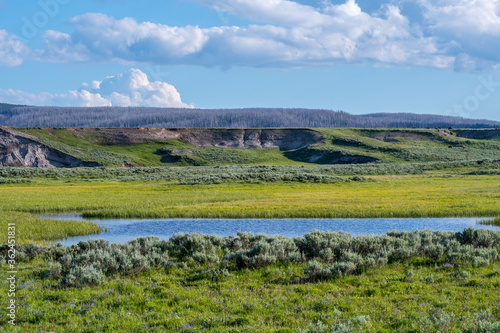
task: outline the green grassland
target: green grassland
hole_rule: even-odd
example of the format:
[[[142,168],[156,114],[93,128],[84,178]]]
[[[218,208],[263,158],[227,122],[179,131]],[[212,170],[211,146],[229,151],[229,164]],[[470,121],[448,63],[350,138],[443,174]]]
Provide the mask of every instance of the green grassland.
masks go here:
[[[245,183],[231,182],[219,184],[180,185],[167,181],[121,181],[95,180],[86,181],[48,180],[35,180],[31,182],[0,185],[0,212],[51,213],[79,212],[88,217],[137,217],[141,218],[180,217],[215,218],[285,218],[290,217],[305,218],[429,217],[466,216],[496,216],[500,214],[500,175],[480,175],[440,174],[432,173],[424,175],[371,176],[372,181],[346,181],[331,183],[284,181],[258,183]]]
[[[323,162],[329,162],[328,155],[353,156],[364,156],[373,158],[380,162],[387,163],[393,163],[445,161],[488,159],[498,157],[500,148],[500,141],[494,140],[471,139],[460,136],[460,130],[455,131],[449,130],[384,129],[319,129],[327,142],[323,145],[315,145],[296,151],[288,153],[289,157],[299,160],[307,160],[308,156],[320,153],[324,154]]]
[[[135,166],[163,166],[167,165],[182,166],[199,166],[244,164],[253,165],[257,164],[264,165],[275,165],[304,164],[287,158],[277,149],[242,149],[220,148],[196,148],[190,144],[175,140],[150,140],[146,143],[128,145],[108,144],[100,138],[88,135],[83,138],[79,138],[65,128],[48,129],[28,128],[20,131],[39,137],[39,141],[49,146],[86,161],[96,162],[105,166],[121,166],[124,162],[128,162]],[[181,156],[171,156],[171,151],[175,149],[184,151]]]
[[[342,278],[338,280],[301,284],[294,283],[296,276],[302,275],[302,267],[278,265],[262,269],[237,272],[222,282],[213,282],[208,274],[201,273],[208,267],[198,267],[190,269],[156,269],[132,278],[113,278],[99,287],[59,288],[53,279],[42,278],[48,270],[46,264],[37,261],[20,266],[18,298],[23,306],[18,311],[18,327],[14,328],[4,322],[2,330],[6,332],[31,331],[58,332],[198,332],[202,330],[208,332],[296,332],[295,328],[306,328],[312,323],[321,322],[326,325],[337,325],[362,316],[369,317],[359,329],[345,330],[341,332],[369,331],[374,332],[457,332],[478,323],[479,319],[493,321],[498,320],[500,313],[498,291],[500,281],[498,265],[478,269],[470,268],[470,280],[457,279],[461,271],[455,269],[432,265],[413,267],[414,281],[405,282],[404,278],[410,266],[403,264],[375,269],[360,276]],[[427,276],[432,276],[434,283],[425,283]],[[467,332],[497,332],[471,329]],[[7,289],[6,282],[2,280],[0,288]]]
[[[292,151],[197,148],[176,140],[153,141],[137,145],[109,145],[92,137],[78,138],[66,129],[24,129],[48,145],[87,161],[94,161],[108,167],[61,169],[0,168],[0,228],[6,231],[9,223],[16,223],[16,241],[21,244],[38,243],[19,248],[16,300],[18,304],[16,328],[7,323],[7,279],[0,280],[0,331],[12,332],[300,332],[500,332],[500,265],[500,236],[496,233],[439,233],[417,236],[383,235],[378,243],[371,238],[348,241],[331,242],[332,252],[318,250],[314,255],[299,254],[290,259],[275,259],[292,245],[289,240],[255,236],[251,242],[210,238],[180,242],[174,247],[160,242],[148,249],[139,241],[120,249],[110,245],[73,247],[47,245],[50,240],[100,232],[101,228],[92,223],[38,218],[38,214],[79,213],[87,217],[111,218],[120,217],[272,218],[467,217],[500,217],[500,141],[464,137],[466,132],[445,130],[397,130],[321,129],[326,143]],[[333,160],[344,156],[363,156],[377,161],[365,164],[326,165]],[[129,269],[101,271],[97,263],[115,267],[117,258],[131,261]],[[395,236],[405,238],[379,251],[373,244],[385,244]],[[368,266],[372,253],[381,253],[384,260]],[[145,168],[112,168],[125,162]],[[347,274],[334,273],[347,267],[358,267]],[[0,232],[0,243],[6,243],[6,232]],[[0,271],[5,277],[9,268],[4,264]],[[0,252],[4,254],[7,247],[0,245]],[[77,253],[85,247],[89,253]],[[182,149],[183,154],[171,154]],[[499,223],[497,218],[487,223]]]
[[[17,242],[25,244],[31,242],[46,243],[49,241],[59,240],[69,237],[77,236],[100,233],[102,231],[100,227],[93,223],[84,221],[69,221],[63,222],[56,220],[36,217],[28,213],[12,212],[1,212],[0,223],[0,227],[3,232],[0,233],[0,244],[8,244],[8,225],[15,225],[17,237],[15,237]]]
[[[353,156],[364,157],[380,163],[396,163],[477,160],[498,158],[500,149],[500,140],[486,140],[482,137],[497,137],[497,130],[476,130],[473,138],[466,138],[462,130],[410,129],[315,129],[325,137],[325,144],[312,145],[298,150],[284,151],[274,149],[196,148],[186,143],[175,140],[151,140],[145,143],[130,145],[108,144],[105,138],[97,136],[94,132],[80,132],[79,136],[64,128],[21,128],[21,131],[38,137],[40,142],[83,160],[95,162],[105,166],[121,166],[125,161],[137,166],[163,166],[167,165],[178,166],[243,165],[260,165],[329,164],[333,160],[345,156]],[[178,150],[180,154],[171,154]]]
[[[0,309],[0,326],[4,332],[249,332],[327,332],[498,332],[500,328],[500,269],[498,257],[499,234],[494,232],[475,233],[469,229],[461,233],[394,233],[382,236],[349,238],[341,233],[311,234],[308,238],[290,239],[241,234],[236,238],[222,238],[197,235],[179,235],[166,242],[147,238],[119,247],[102,242],[84,243],[68,248],[27,246],[19,251],[17,281],[17,327],[8,324],[7,309]],[[336,249],[334,253],[321,251],[307,262],[313,252],[330,247]],[[3,278],[0,283],[2,291],[10,288]],[[133,266],[125,269],[124,262],[131,257]],[[339,241],[323,244],[323,240],[332,237]],[[6,305],[6,293],[0,293],[0,301]],[[378,256],[377,263],[368,261],[373,254]],[[302,254],[297,255],[296,242]],[[133,252],[128,256],[123,256],[123,252]],[[106,274],[99,270],[106,267]]]

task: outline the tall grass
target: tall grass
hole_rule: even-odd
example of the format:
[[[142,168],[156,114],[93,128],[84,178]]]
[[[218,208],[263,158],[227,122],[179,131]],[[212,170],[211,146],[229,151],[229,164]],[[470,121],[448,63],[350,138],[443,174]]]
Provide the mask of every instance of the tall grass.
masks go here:
[[[70,237],[77,236],[100,233],[102,231],[101,227],[93,223],[84,221],[63,221],[44,218],[39,218],[27,213],[23,213],[4,211],[0,213],[0,244],[7,244],[8,233],[7,233],[9,224],[15,224],[15,237],[16,243],[28,243],[34,241],[41,242],[48,241]]]
[[[491,219],[487,219],[479,221],[478,224],[494,226],[500,226],[500,216],[498,216]]]
[[[375,176],[376,182],[361,181],[332,183],[266,182],[249,184],[229,183],[206,185],[174,185],[168,181],[128,182],[104,181],[100,182],[37,180],[32,183],[16,184],[5,184],[0,186],[0,211],[13,211],[35,213],[51,213],[80,212],[89,217],[117,217],[160,218],[164,217],[231,218],[331,218],[410,217],[451,217],[500,216],[498,201],[498,176],[462,176],[442,177],[419,175],[415,176]]]

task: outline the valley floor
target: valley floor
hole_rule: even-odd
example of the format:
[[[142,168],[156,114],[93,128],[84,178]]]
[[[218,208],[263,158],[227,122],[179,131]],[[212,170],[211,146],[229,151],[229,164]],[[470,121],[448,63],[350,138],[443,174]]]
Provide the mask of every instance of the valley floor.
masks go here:
[[[445,255],[435,260],[419,255],[360,271],[353,275],[312,279],[307,277],[307,259],[291,263],[279,262],[261,267],[235,270],[227,261],[225,274],[219,264],[182,261],[173,253],[168,264],[156,266],[129,276],[110,274],[102,284],[59,285],[57,274],[68,274],[57,270],[51,260],[19,258],[16,285],[17,327],[7,324],[6,310],[8,284],[6,278],[0,281],[0,330],[7,332],[199,332],[295,332],[300,328],[307,332],[354,332],[361,331],[384,332],[499,332],[500,315],[498,246],[496,242],[486,252],[497,254],[477,266],[465,257],[460,265],[451,264]],[[130,177],[123,170],[71,171],[29,171],[10,169],[3,174],[0,190],[0,228],[6,231],[9,223],[15,223],[17,243],[46,242],[58,238],[99,232],[99,227],[89,222],[65,222],[36,218],[37,214],[77,212],[89,217],[221,217],[230,218],[275,217],[434,217],[471,216],[488,217],[500,215],[500,177],[497,166],[486,169],[483,164],[464,167],[424,170],[415,175],[392,174],[386,175],[365,173],[359,179],[342,172],[343,178],[303,179],[276,177],[277,181],[261,181],[256,178],[210,182],[210,178],[192,179],[180,183],[173,178],[151,179]],[[87,176],[97,171],[107,173],[107,177]],[[7,233],[2,231],[0,243],[7,243]],[[6,276],[9,268],[5,265],[0,271]],[[127,172],[149,172],[131,169]],[[475,250],[464,245],[468,252]]]

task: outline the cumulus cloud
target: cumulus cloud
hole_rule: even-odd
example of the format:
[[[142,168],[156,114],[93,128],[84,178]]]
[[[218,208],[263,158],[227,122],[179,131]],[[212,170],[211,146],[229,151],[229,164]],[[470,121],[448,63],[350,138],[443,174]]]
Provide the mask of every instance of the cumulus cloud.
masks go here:
[[[10,34],[5,30],[0,30],[0,67],[15,67],[21,65],[26,57],[30,54],[30,49],[15,36]]]
[[[40,93],[30,93],[12,89],[6,90],[0,89],[0,100],[11,103],[32,105],[69,106],[138,106],[161,107],[191,107],[181,101],[181,96],[174,86],[164,82],[157,81],[153,82],[149,81],[147,75],[138,69],[131,69],[125,73],[108,77],[101,81],[93,81],[90,83],[83,83],[81,88],[77,90],[72,90],[67,93],[62,94]]]
[[[500,2],[496,0],[435,0],[431,1],[427,0],[418,0],[425,9],[425,16],[432,28],[447,30],[457,30],[457,33],[467,31],[475,33],[482,33],[490,35],[500,35]]]
[[[285,0],[193,0],[213,8],[217,10],[227,12],[227,13],[255,21],[271,24],[294,26],[315,26],[324,24],[329,20],[329,16],[321,13],[315,8],[311,6],[301,4],[297,2]]]
[[[85,61],[89,59],[100,61],[123,61],[150,62],[158,60],[165,62],[171,62],[177,59],[197,52],[201,50],[208,38],[204,30],[197,27],[174,27],[146,22],[140,23],[130,17],[118,20],[104,14],[90,13],[73,18],[69,22],[74,26],[75,32],[71,35],[50,31],[44,35],[47,45],[46,50],[41,56],[47,56],[51,59],[70,59],[74,61]]]
[[[117,19],[104,14],[90,13],[72,18],[69,23],[74,28],[71,34],[55,31],[45,31],[42,35],[46,44],[45,48],[32,52],[32,57],[38,61],[61,62],[87,62],[138,64],[182,64],[208,66],[290,67],[347,63],[372,63],[380,65],[424,66],[438,68],[450,68],[460,71],[476,71],[500,67],[500,53],[492,46],[500,44],[500,0],[373,0],[361,7],[355,0],[334,1],[328,0],[190,0],[215,9],[254,22],[244,26],[217,26],[206,28],[195,26],[178,27],[148,22],[139,22],[132,18]],[[3,60],[12,66],[23,61],[23,56],[14,57],[10,60]],[[0,42],[0,54],[5,47]],[[18,54],[10,49],[9,54]]]
[[[500,62],[500,56],[495,45],[500,45],[500,0],[439,0],[435,1],[423,0],[417,0],[424,10],[425,25],[430,32],[440,38],[442,42],[446,42],[453,46],[456,53],[460,55],[456,60],[455,68],[462,68],[465,60],[468,68],[481,69],[494,66]],[[474,61],[473,65],[470,63]]]
[[[39,56],[48,61],[105,61],[166,64],[191,64],[207,66],[229,66],[233,65],[257,67],[268,66],[286,66],[324,65],[342,62],[360,62],[371,61],[389,64],[410,65],[414,64],[437,67],[448,67],[454,60],[437,46],[433,37],[423,37],[400,12],[398,8],[391,5],[375,16],[363,12],[354,0],[350,0],[340,5],[333,5],[325,2],[320,9],[285,0],[198,0],[208,5],[239,15],[261,21],[266,24],[255,24],[244,27],[228,26],[205,28],[191,26],[175,27],[147,22],[140,23],[130,17],[119,20],[103,14],[90,13],[74,18],[70,21],[76,30],[71,35],[53,32],[45,33],[47,48]]]

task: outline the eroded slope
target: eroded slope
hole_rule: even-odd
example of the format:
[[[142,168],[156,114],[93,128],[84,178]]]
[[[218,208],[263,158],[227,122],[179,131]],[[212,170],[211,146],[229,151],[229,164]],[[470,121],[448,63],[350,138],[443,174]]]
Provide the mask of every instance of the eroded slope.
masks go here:
[[[77,167],[82,165],[82,161],[72,156],[52,148],[46,146],[36,141],[33,136],[5,127],[0,127],[0,166],[33,167],[49,168],[60,167]]]

